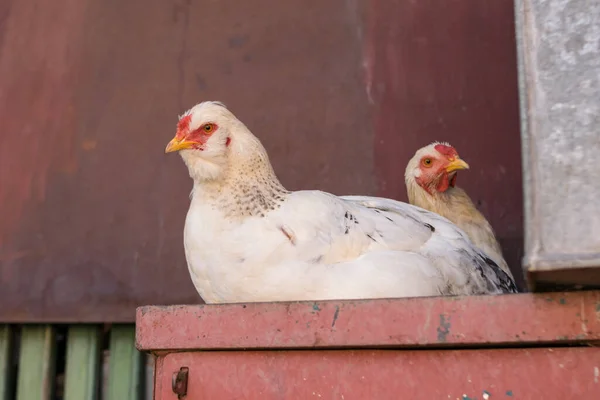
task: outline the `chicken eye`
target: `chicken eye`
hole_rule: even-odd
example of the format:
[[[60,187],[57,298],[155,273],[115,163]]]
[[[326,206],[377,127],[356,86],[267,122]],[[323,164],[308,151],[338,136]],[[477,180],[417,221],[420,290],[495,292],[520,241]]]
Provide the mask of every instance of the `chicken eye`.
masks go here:
[[[208,123],[202,126],[202,130],[206,133],[211,133],[214,129],[215,128],[214,124],[210,123]]]
[[[423,164],[426,166],[430,166],[432,162],[433,161],[429,158],[426,158],[423,160]]]

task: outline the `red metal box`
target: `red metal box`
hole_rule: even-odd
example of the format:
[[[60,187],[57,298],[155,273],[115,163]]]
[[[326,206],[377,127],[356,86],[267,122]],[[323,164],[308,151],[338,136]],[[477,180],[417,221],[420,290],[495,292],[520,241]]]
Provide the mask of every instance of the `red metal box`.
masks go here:
[[[380,300],[141,307],[137,309],[137,345],[140,350],[156,354],[155,399],[319,399],[547,399],[600,398],[600,349],[594,346],[600,342],[600,291],[508,295],[502,296],[456,297]]]

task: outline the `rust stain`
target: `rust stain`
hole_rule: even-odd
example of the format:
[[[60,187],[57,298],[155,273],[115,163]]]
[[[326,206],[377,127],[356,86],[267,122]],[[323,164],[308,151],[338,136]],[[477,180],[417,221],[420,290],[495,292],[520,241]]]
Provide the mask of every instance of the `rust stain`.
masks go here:
[[[3,94],[0,98],[0,116],[5,134],[0,135],[0,202],[2,206],[2,223],[0,227],[0,256],[4,250],[8,239],[17,226],[27,206],[44,201],[50,174],[63,168],[68,169],[76,160],[72,145],[75,133],[75,117],[72,112],[74,100],[70,82],[74,77],[77,52],[73,50],[82,43],[78,41],[82,27],[82,16],[85,10],[85,5],[75,0],[63,0],[60,7],[43,2],[30,1],[24,2],[13,2],[7,19],[0,51],[0,85],[3,89]],[[23,21],[33,28],[23,31]]]
[[[451,325],[450,321],[450,317],[445,315],[446,314],[440,314],[439,317],[440,320],[439,325],[437,329],[437,337],[438,341],[443,343],[447,342],[447,337],[450,332]]]
[[[33,253],[33,251],[29,250],[21,250],[23,251],[18,251],[13,253],[5,252],[0,252],[0,262],[8,263],[13,262],[24,257]]]
[[[580,300],[580,311],[577,316],[581,319],[581,329],[583,334],[586,335],[588,334],[587,320],[585,318],[586,314],[587,315],[586,311],[585,302],[586,301]]]
[[[331,326],[332,328],[336,326],[335,325],[339,315],[339,306],[336,305],[335,310],[333,317],[333,320]]]
[[[83,149],[87,151],[93,150],[95,149],[97,145],[97,141],[92,139],[87,139],[83,141],[81,146],[82,148]]]

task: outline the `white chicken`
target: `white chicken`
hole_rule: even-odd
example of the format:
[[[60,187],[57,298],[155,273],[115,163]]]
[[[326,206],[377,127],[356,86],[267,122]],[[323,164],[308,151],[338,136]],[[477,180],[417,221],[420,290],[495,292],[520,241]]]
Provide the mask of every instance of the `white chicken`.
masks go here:
[[[220,102],[203,102],[195,106],[180,117],[175,136],[166,147],[165,152],[179,151],[194,182],[190,207],[187,214],[184,231],[184,247],[191,279],[197,290],[206,303],[218,303],[379,298],[510,293],[517,291],[514,282],[494,262],[472,245],[465,233],[443,217],[414,206],[393,200],[358,196],[339,197],[320,191],[287,191],[277,179],[264,148],[251,131]]]
[[[418,150],[407,165],[405,173],[405,181],[410,204],[418,206],[443,216],[455,224],[464,231],[472,242],[489,257],[512,278],[513,276],[503,256],[501,247],[496,239],[493,229],[488,221],[477,209],[466,192],[462,189],[456,186],[457,172],[469,168],[468,164],[460,158],[456,149],[447,143],[435,142]]]

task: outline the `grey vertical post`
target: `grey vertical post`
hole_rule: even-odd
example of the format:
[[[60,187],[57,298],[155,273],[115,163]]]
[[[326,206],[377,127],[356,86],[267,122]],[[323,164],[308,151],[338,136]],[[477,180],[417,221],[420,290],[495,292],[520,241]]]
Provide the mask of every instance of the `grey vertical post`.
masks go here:
[[[569,286],[600,286],[600,0],[515,0],[521,109],[525,207],[525,249],[524,265],[531,288],[542,288],[548,284],[565,284]]]

